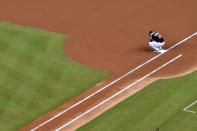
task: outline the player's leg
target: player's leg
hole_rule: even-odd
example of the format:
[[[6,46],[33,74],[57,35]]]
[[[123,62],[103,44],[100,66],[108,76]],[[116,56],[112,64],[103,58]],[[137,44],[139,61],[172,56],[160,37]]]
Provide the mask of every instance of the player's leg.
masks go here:
[[[158,43],[158,45],[160,48],[160,50],[163,50],[162,46],[163,47],[165,43],[166,42],[161,42],[163,43]]]
[[[166,53],[164,52],[168,51],[162,48],[164,46],[165,42],[161,42],[163,43],[157,43],[157,46],[159,46],[160,50],[157,52],[162,53]]]
[[[159,51],[160,50],[160,46],[158,46],[157,42],[153,41],[151,42],[149,42],[149,46],[155,50],[155,51]]]

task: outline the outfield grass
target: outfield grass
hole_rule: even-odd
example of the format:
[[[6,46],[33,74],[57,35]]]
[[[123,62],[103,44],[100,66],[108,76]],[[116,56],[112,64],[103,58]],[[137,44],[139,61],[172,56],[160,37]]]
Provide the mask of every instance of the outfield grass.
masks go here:
[[[98,70],[85,67],[74,62],[66,56],[63,49],[65,40],[67,39],[67,36],[62,35],[28,27],[0,22],[0,130],[3,131],[16,130],[21,127],[58,106],[96,84],[109,76],[109,73]]]
[[[184,110],[182,109],[197,99],[197,72],[192,73],[186,76],[173,79],[163,80],[159,80],[147,87],[133,96],[130,97],[113,108],[104,113],[89,123],[79,129],[79,131],[197,131],[197,111],[196,105],[190,108],[196,112],[196,114],[191,113],[182,111]]]

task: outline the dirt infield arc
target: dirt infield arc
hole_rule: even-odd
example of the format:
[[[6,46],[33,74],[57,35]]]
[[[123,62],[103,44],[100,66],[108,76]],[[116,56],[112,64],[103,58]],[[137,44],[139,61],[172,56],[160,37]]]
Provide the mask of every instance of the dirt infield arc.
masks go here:
[[[19,0],[17,1],[5,0],[7,1],[0,1],[0,18],[1,20],[14,22],[20,24],[24,24],[70,35],[70,40],[65,45],[65,52],[71,56],[75,60],[88,66],[100,68],[112,72],[114,75],[103,83],[93,88],[63,105],[53,112],[49,112],[48,117],[52,116],[60,110],[77,101],[81,98],[92,92],[93,92],[110,81],[118,77],[123,73],[151,58],[155,55],[147,46],[147,32],[152,29],[160,32],[166,40],[166,48],[171,46],[189,34],[196,32],[197,26],[196,7],[197,1],[193,0],[181,0],[183,1],[176,0],[172,1],[168,0],[162,1],[149,0],[145,1],[137,0],[99,0],[95,1],[89,0],[78,1],[70,0],[62,0],[54,1],[50,0],[34,1]],[[153,77],[161,77],[175,75],[194,69],[197,65],[196,61],[197,57],[196,53],[197,46],[196,42],[197,38],[195,37],[186,42],[178,48],[174,49],[172,53],[173,55],[179,52],[183,52],[183,57],[172,65],[157,73]],[[146,72],[157,65],[162,63],[162,59],[161,60],[151,64],[143,70],[134,74],[135,78],[127,78],[122,86],[131,82],[142,75],[142,72]],[[137,90],[140,89],[140,85],[139,88],[132,88]],[[168,59],[167,55],[163,59]],[[98,114],[103,111],[97,111]],[[52,123],[56,126],[57,126],[57,123]],[[126,97],[125,93],[122,97]],[[142,84],[148,84],[149,82]]]
[[[18,0],[16,1],[7,0],[3,1],[0,1],[0,19],[4,20],[46,29],[52,31],[68,34],[70,36],[70,40],[65,45],[65,51],[74,59],[80,63],[93,67],[101,68],[114,73],[118,73],[130,69],[131,67],[135,67],[147,59],[154,55],[147,47],[147,43],[148,39],[147,34],[149,30],[155,30],[160,32],[166,40],[166,47],[168,47],[180,40],[189,34],[196,31],[197,25],[196,10],[197,10],[195,5],[197,4],[195,0],[172,0],[174,1],[169,0],[161,1],[149,0],[145,1],[139,0],[98,0],[94,1],[90,0],[77,1],[73,0],[60,0],[56,1],[48,0],[37,1],[29,0]],[[191,68],[194,64],[189,63],[186,68]],[[192,52],[191,49],[187,49]]]

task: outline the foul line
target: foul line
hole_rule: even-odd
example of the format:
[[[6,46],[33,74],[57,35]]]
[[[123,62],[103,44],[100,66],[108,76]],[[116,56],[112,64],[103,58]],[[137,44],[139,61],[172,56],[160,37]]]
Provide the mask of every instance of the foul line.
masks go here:
[[[196,112],[188,109],[197,103],[197,100],[196,100],[190,104],[183,109],[183,111],[190,112],[190,113],[194,113]]]
[[[197,35],[197,32],[196,32],[191,35],[187,37],[181,41],[170,47],[165,53],[156,55],[156,56],[152,58],[140,65],[128,72],[117,79],[113,81],[107,85],[102,88],[98,90],[92,94],[81,100],[73,105],[69,107],[63,111],[57,114],[51,118],[41,124],[30,130],[30,131],[34,131],[44,125],[56,118],[60,116],[68,111],[73,108],[85,101],[93,96],[97,94],[103,90],[107,88],[117,82],[129,75],[135,71],[149,63],[159,57],[171,50],[177,46],[191,38],[196,35]]]
[[[126,87],[110,97],[105,100],[97,105],[91,108],[85,112],[75,118],[70,121],[66,123],[62,126],[56,129],[55,131],[58,131],[64,128],[78,119],[82,117],[93,110],[100,106],[109,101],[113,98],[117,96],[123,92],[129,89],[130,88],[143,80],[153,74],[159,70],[163,68],[174,61],[182,56],[182,54],[181,54],[177,56],[172,59],[159,67],[152,71],[136,81]]]

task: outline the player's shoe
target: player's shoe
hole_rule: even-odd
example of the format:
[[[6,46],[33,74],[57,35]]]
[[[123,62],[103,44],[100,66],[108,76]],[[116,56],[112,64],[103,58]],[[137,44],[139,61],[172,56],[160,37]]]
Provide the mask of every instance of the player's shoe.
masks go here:
[[[162,54],[166,52],[167,50],[162,49],[157,52]]]
[[[159,50],[154,50],[153,52],[162,54],[166,52],[168,50],[161,49]]]

